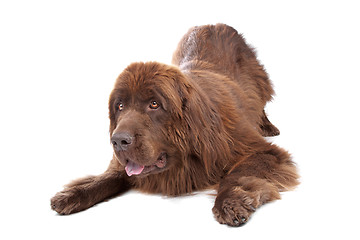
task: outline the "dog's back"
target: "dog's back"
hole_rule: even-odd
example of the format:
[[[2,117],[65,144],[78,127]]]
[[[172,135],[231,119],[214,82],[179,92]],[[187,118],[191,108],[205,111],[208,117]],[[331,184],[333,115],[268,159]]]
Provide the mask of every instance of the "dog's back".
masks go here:
[[[181,71],[186,72],[202,71],[213,72],[223,75],[237,83],[245,96],[239,96],[239,100],[241,99],[242,103],[247,109],[247,114],[252,117],[260,132],[265,136],[279,135],[278,129],[269,122],[263,110],[267,101],[271,100],[274,93],[271,83],[266,72],[257,59],[253,48],[247,45],[243,37],[233,28],[224,24],[218,24],[216,25],[208,25],[191,28],[183,37],[173,55],[172,63],[180,68]]]

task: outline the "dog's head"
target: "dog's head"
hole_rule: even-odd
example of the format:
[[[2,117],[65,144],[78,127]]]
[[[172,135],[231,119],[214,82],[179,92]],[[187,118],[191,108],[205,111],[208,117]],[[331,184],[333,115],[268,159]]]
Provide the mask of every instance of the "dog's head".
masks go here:
[[[114,150],[114,154],[126,171],[129,176],[133,175],[144,176],[164,171],[179,163],[184,152],[186,152],[186,146],[182,123],[182,116],[186,83],[183,76],[180,71],[173,67],[157,63],[152,62],[148,63],[135,63],[130,65],[121,73],[116,82],[109,101],[110,131],[111,141]]]
[[[162,172],[177,166],[179,170],[182,166],[189,167],[188,159],[194,159],[208,171],[219,158],[224,158],[224,154],[229,153],[228,142],[223,139],[230,139],[226,134],[214,102],[199,88],[195,82],[190,82],[188,78],[176,67],[154,62],[147,63],[134,63],[127,67],[120,75],[110,96],[109,106],[110,126],[110,134],[115,156],[126,171],[129,176],[136,175],[140,177]]]

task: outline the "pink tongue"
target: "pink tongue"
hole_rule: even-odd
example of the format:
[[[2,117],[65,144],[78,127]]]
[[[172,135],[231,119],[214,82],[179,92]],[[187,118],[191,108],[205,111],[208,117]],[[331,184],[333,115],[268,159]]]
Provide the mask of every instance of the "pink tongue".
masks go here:
[[[128,176],[134,175],[138,175],[139,174],[143,171],[144,167],[143,165],[139,165],[133,162],[129,161],[126,166],[125,169]]]

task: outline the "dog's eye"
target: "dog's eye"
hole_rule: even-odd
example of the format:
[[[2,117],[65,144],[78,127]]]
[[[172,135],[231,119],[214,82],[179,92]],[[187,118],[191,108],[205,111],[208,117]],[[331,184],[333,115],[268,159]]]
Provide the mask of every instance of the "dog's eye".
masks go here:
[[[119,103],[118,108],[119,111],[122,111],[124,107],[124,104],[123,103]]]
[[[156,101],[151,101],[150,106],[149,104],[149,108],[154,109],[156,109],[160,107],[160,104]]]

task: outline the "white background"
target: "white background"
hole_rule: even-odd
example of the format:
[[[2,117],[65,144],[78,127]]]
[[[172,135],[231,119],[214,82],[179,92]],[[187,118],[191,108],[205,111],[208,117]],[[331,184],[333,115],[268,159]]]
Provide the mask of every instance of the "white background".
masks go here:
[[[355,1],[230,1],[132,1],[128,4],[117,1],[0,1],[0,174],[1,194],[0,199],[1,239],[124,239],[153,238],[164,239],[198,238],[205,239],[246,239],[309,239],[324,238],[359,239],[359,205],[358,201],[359,179],[359,60],[360,52],[359,21],[359,7]],[[107,102],[116,77],[130,63],[136,61],[155,61],[170,63],[172,54],[183,34],[193,25],[214,24],[220,22],[233,26],[257,49],[259,58],[266,68],[274,84],[277,95],[267,109],[270,120],[280,129],[281,135],[271,140],[290,151],[299,167],[302,183],[295,191],[282,194],[282,200],[261,207],[243,228],[231,228],[217,223],[212,216],[213,197],[203,193],[187,197],[169,198],[132,192],[75,215],[59,216],[50,209],[50,198],[72,179],[102,172],[106,169],[112,155],[108,133]]]

